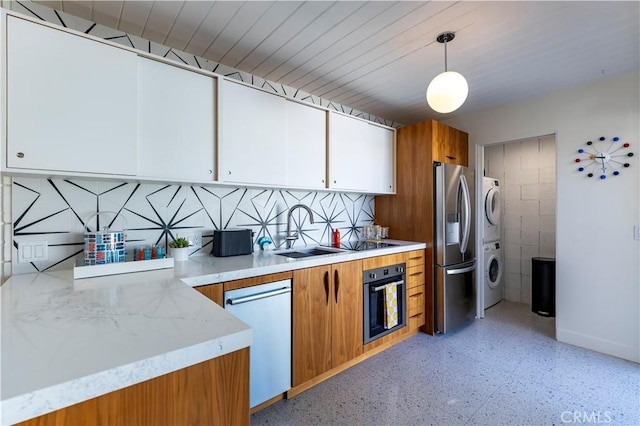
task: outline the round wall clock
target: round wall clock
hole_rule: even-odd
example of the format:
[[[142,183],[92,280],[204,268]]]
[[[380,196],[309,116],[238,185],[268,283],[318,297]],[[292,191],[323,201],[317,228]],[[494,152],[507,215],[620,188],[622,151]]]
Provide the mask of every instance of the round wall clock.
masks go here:
[[[600,137],[596,142],[588,141],[585,146],[578,149],[579,157],[575,157],[575,163],[578,163],[578,172],[586,172],[587,177],[592,177],[596,176],[603,180],[611,176],[616,176],[620,174],[622,169],[630,167],[629,159],[635,155],[630,150],[630,144],[625,142],[621,142],[619,137],[615,137],[608,139],[604,137]]]

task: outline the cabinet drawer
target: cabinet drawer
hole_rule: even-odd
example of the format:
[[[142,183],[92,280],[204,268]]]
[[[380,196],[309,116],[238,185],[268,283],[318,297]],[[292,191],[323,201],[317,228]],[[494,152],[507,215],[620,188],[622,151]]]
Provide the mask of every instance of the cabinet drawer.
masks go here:
[[[412,266],[424,265],[425,258],[425,254],[424,250],[414,250],[416,251],[412,251],[407,254],[407,259],[406,264],[407,262],[407,268],[414,267]]]
[[[363,269],[366,270],[378,268],[392,265],[400,263],[405,263],[408,268],[407,259],[407,253],[399,253],[397,254],[386,255],[367,258],[363,259]]]
[[[424,265],[416,266],[407,269],[406,274],[407,288],[412,288],[421,285],[425,284],[425,280]]]
[[[416,287],[407,290],[408,307],[409,317],[413,313],[417,313],[418,308],[420,312],[424,312],[425,298],[424,289],[424,285]]]
[[[409,330],[413,330],[420,327],[425,324],[425,316],[424,312],[420,312],[422,313],[417,313],[413,315],[410,315],[408,319],[408,326]]]

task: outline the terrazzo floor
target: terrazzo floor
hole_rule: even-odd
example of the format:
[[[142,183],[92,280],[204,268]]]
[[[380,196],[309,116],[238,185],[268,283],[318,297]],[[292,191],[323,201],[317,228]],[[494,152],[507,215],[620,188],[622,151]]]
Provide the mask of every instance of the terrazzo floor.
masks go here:
[[[554,339],[555,319],[541,317],[531,312],[528,305],[503,301],[486,311],[485,319],[477,320],[457,331],[445,335],[431,336],[421,333],[367,360],[291,399],[281,401],[251,416],[251,425],[542,425],[589,424],[640,425],[640,365],[635,363],[558,342]]]

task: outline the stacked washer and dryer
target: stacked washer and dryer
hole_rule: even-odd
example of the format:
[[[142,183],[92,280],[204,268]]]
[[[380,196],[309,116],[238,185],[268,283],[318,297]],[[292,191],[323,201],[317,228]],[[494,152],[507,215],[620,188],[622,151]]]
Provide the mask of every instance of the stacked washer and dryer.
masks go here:
[[[503,292],[503,260],[502,251],[500,218],[501,212],[501,201],[499,181],[496,179],[484,176],[483,181],[484,219],[483,233],[484,255],[485,274],[484,281],[484,309],[491,307],[501,301]]]

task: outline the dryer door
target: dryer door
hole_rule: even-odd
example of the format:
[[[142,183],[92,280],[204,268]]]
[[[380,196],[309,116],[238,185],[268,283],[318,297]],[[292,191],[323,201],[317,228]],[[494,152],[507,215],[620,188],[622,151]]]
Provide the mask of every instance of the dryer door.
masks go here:
[[[495,188],[490,188],[487,193],[485,200],[485,211],[486,217],[488,221],[491,225],[498,225],[500,218],[500,206],[501,202],[500,195],[500,191]]]

